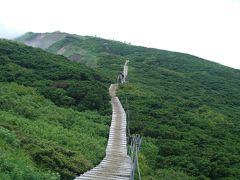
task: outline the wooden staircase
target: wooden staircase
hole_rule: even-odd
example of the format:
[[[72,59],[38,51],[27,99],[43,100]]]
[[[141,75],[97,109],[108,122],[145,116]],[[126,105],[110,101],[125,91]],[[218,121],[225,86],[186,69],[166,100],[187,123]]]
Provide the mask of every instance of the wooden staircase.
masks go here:
[[[109,89],[109,93],[111,97],[112,111],[112,120],[109,135],[108,144],[106,150],[106,155],[99,165],[94,168],[75,178],[75,180],[129,180],[131,172],[131,160],[127,153],[127,148],[126,125],[126,114],[121,104],[121,103],[116,95],[116,91],[118,86],[117,84],[112,84]]]

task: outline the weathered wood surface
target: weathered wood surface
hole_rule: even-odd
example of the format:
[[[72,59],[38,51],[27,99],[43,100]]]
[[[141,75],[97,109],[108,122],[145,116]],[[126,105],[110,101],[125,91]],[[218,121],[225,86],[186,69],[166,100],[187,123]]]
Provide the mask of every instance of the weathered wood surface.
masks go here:
[[[109,89],[110,97],[111,95],[112,113],[112,120],[109,135],[108,144],[106,150],[106,155],[99,165],[83,174],[75,178],[75,180],[129,180],[131,171],[131,160],[127,153],[127,148],[126,125],[126,114],[116,94],[117,84],[112,84]]]

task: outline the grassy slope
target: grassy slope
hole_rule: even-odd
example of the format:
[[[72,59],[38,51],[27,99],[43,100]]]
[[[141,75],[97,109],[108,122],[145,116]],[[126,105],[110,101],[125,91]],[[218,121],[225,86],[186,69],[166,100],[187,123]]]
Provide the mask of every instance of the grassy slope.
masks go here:
[[[24,42],[30,40],[36,36],[36,33],[31,32],[27,32],[29,33],[26,33],[23,35],[17,38],[16,40],[20,42]]]
[[[42,44],[46,43],[50,40],[47,39],[54,39],[55,36],[59,35],[66,36],[67,37],[63,37],[55,43],[52,43],[46,50],[52,53],[56,54],[60,54],[70,59],[72,55],[76,54],[80,54],[81,58],[77,61],[87,65],[96,69],[99,53],[105,52],[103,51],[109,52],[109,49],[107,48],[107,44],[102,43],[102,41],[99,41],[100,39],[88,37],[86,36],[70,35],[72,34],[65,35],[67,34],[59,32],[49,33],[38,33],[32,34],[34,33],[29,32],[18,38],[16,40],[20,42],[24,42],[27,43],[32,40],[36,42],[37,47],[42,48],[41,45]],[[43,35],[45,37],[39,37],[37,36]]]
[[[113,53],[121,56],[130,59],[129,78],[130,83],[122,88],[121,92],[121,96],[127,95],[129,99],[130,113],[131,120],[130,125],[132,132],[144,134],[145,138],[143,145],[141,158],[143,175],[146,179],[164,179],[172,176],[174,169],[176,177],[181,177],[182,173],[193,179],[224,179],[228,178],[233,179],[239,179],[240,175],[239,171],[240,167],[240,140],[239,136],[240,124],[239,120],[240,112],[240,94],[239,90],[240,86],[240,71],[229,68],[189,55],[152,49],[147,49],[139,47],[133,47],[122,44],[114,44],[111,49]],[[186,176],[180,179],[187,179]]]
[[[70,62],[63,57],[50,54],[38,49],[36,49],[4,40],[0,40],[0,139],[0,179],[59,179],[70,179],[79,174],[94,166],[103,158],[107,141],[110,119],[109,114],[110,110],[110,106],[108,94],[108,87],[109,81],[98,72],[89,69],[81,64]]]
[[[123,98],[128,95],[130,110],[130,125],[132,133],[141,133],[145,137],[140,157],[143,179],[240,179],[240,170],[240,136],[239,138],[240,127],[239,119],[240,113],[240,71],[236,70],[192,56],[185,54],[127,45],[119,42],[105,40],[99,38],[85,37],[80,40],[69,38],[67,43],[70,47],[72,43],[97,58],[97,63],[95,67],[114,80],[125,59],[130,59],[129,76],[129,83],[121,88],[119,95]],[[58,49],[63,46],[61,41],[51,47]]]

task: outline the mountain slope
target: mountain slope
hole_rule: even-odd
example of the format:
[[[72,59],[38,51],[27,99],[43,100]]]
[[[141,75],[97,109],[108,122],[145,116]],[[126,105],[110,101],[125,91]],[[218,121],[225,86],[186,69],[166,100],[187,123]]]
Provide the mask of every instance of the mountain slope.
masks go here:
[[[42,50],[25,47],[8,42],[2,41],[0,52],[1,54],[1,65],[0,79],[1,81],[16,82],[20,84],[35,87],[46,97],[52,100],[55,104],[63,106],[72,107],[78,110],[92,109],[93,110],[104,110],[109,101],[107,87],[110,81],[105,78],[101,74],[78,63],[66,61],[65,58],[46,53]],[[93,98],[96,98],[92,104],[89,100]],[[98,93],[97,97],[93,96]],[[95,93],[89,93],[95,91]]]
[[[78,61],[99,70],[114,81],[126,58],[130,60],[129,69],[129,75],[128,79],[129,83],[121,87],[119,93],[124,103],[126,95],[128,97],[130,117],[130,127],[132,133],[141,133],[144,137],[142,151],[140,155],[140,167],[144,179],[240,179],[240,124],[239,120],[240,114],[240,71],[217,64],[191,55],[155,49],[129,45],[129,44],[92,37],[81,37],[68,35],[52,45],[46,50],[55,53],[63,52],[62,54],[70,59],[70,55],[77,54],[84,59]]]
[[[99,163],[105,154],[105,148],[107,141],[110,119],[109,115],[110,107],[108,92],[108,88],[109,80],[100,73],[90,69],[78,63],[71,62],[63,57],[50,54],[39,49],[37,49],[5,40],[0,40],[0,138],[0,179],[70,179],[74,177]]]
[[[68,35],[65,33],[58,32],[50,33],[46,33],[42,34],[42,33],[37,34],[29,32],[18,38],[18,41],[25,42],[25,44],[26,44],[33,47],[38,47],[44,49],[46,49],[53,44],[58,41],[62,39]]]
[[[90,51],[82,47],[86,46],[87,47],[91,47],[92,45],[92,49],[96,49],[96,47],[94,47],[94,43],[93,43],[87,38],[82,36],[72,35],[60,32],[46,33],[33,33],[29,32],[22,36],[16,39],[16,40],[20,42],[24,42],[27,45],[44,49],[55,54],[63,55],[71,60],[85,63],[90,66],[96,66],[96,56]]]

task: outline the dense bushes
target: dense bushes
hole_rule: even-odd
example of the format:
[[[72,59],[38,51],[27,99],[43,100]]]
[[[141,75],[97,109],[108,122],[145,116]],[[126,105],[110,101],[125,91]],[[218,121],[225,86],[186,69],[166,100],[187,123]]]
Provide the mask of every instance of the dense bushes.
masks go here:
[[[0,81],[5,82],[16,82],[23,85],[35,87],[46,97],[52,100],[56,104],[60,106],[69,107],[79,110],[87,110],[85,109],[96,110],[102,112],[110,112],[110,107],[107,88],[108,90],[109,81],[100,73],[92,70],[78,63],[68,62],[65,58],[47,53],[38,49],[27,47],[3,40],[0,40],[0,57],[1,61],[0,72]],[[83,95],[77,97],[75,91]],[[95,97],[94,104],[90,102]]]
[[[70,62],[63,57],[50,54],[38,49],[36,49],[4,40],[0,40],[0,179],[71,179],[76,176],[99,163],[105,154],[105,148],[108,136],[108,130],[111,118],[109,117],[110,107],[108,92],[108,80],[100,73],[92,70],[80,64]]]
[[[89,168],[98,163],[104,155],[105,146],[107,142],[109,119],[93,112],[83,112],[81,113],[70,109],[66,109],[57,107],[52,103],[41,96],[33,89],[15,84],[5,84],[1,83],[0,90],[0,103],[1,107],[0,120],[0,137],[9,145],[13,146],[14,148],[24,150],[32,159],[39,166],[43,168],[49,169],[60,174],[62,179],[69,179],[85,171]],[[13,132],[17,133],[13,136],[12,131]],[[16,140],[16,134],[18,138]],[[21,166],[17,168],[21,169]],[[89,150],[94,149],[94,151]]]
[[[240,95],[236,90],[239,85],[239,78],[234,77],[238,75],[232,72],[227,68],[221,67],[222,74],[220,76],[211,74],[206,72],[204,76],[199,77],[191,76],[191,72],[182,72],[175,69],[176,73],[171,72],[166,76],[162,70],[152,66],[149,74],[147,68],[135,69],[129,75],[130,81],[135,83],[130,83],[122,87],[119,95],[123,97],[127,96],[130,108],[130,126],[133,133],[140,133],[145,137],[150,137],[156,140],[151,142],[155,147],[149,146],[149,138],[145,138],[142,149],[142,154],[143,158],[141,166],[144,168],[149,167],[149,172],[142,169],[144,177],[156,179],[167,179],[173,176],[182,179],[224,179],[228,178],[232,179],[236,179],[240,178],[240,152],[238,147],[240,143],[239,133],[239,100],[235,98]],[[175,172],[163,175],[170,170]],[[182,178],[177,172],[185,174]],[[134,61],[130,64],[135,67]],[[216,86],[213,84],[221,84],[221,86]],[[153,70],[158,76],[153,75]],[[189,74],[187,77],[185,73]]]
[[[99,64],[99,68],[105,71],[111,71],[117,74],[117,71],[113,67],[121,66],[126,58],[130,60],[128,81],[130,82],[120,88],[119,95],[124,104],[126,95],[128,97],[130,117],[130,126],[132,133],[141,133],[144,137],[140,159],[143,178],[148,179],[240,179],[240,151],[239,147],[240,143],[239,133],[240,125],[239,119],[240,113],[239,99],[240,95],[240,71],[233,69],[189,55],[139,47],[133,47],[122,43],[110,42],[108,44],[114,58],[106,58],[110,55],[100,55]]]
[[[126,95],[128,97],[130,117],[130,126],[132,133],[139,133],[143,135],[144,139],[140,156],[140,165],[143,179],[240,179],[240,151],[239,147],[240,143],[239,133],[240,125],[239,121],[240,113],[240,71],[236,70],[186,54],[128,45],[124,43],[91,37],[84,37],[73,36],[64,39],[52,45],[48,50],[56,54],[63,47],[71,47],[64,52],[64,56],[68,57],[73,53],[78,53],[84,57],[84,61],[79,61],[99,70],[113,81],[116,81],[116,76],[121,69],[126,59],[130,59],[129,69],[128,84],[121,87],[119,94],[123,103]],[[60,99],[67,103],[72,103],[80,97],[74,95],[74,91],[71,90],[71,96],[65,92],[69,86],[62,85],[62,89],[56,93],[62,94],[66,93],[71,99]],[[0,49],[6,54],[10,51],[6,49]],[[10,59],[5,56],[5,65]],[[93,106],[89,104],[85,106]]]
[[[8,180],[15,179],[19,180],[24,179],[50,179],[54,180],[55,179],[59,179],[59,178],[58,174],[45,171],[35,168],[33,163],[31,161],[20,148],[20,141],[13,132],[3,127],[0,127],[0,159],[0,178]]]

